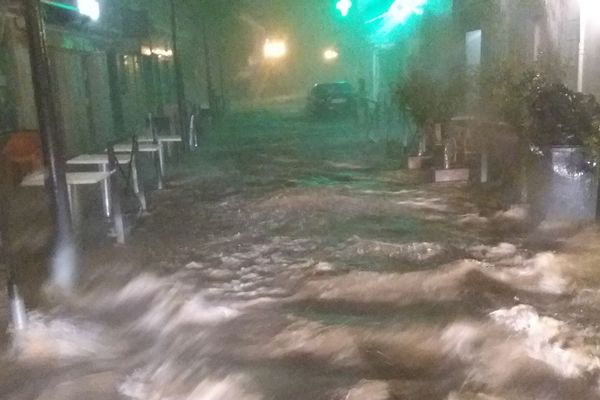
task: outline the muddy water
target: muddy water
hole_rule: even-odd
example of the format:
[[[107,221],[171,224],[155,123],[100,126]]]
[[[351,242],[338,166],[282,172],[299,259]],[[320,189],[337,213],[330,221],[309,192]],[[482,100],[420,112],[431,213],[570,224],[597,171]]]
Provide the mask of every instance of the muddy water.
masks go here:
[[[172,174],[168,190],[154,194],[152,213],[137,224],[127,248],[100,247],[87,249],[85,278],[76,295],[66,299],[49,290],[47,302],[29,313],[29,330],[17,336],[13,348],[6,348],[0,360],[0,398],[12,399],[266,400],[271,399],[375,400],[396,399],[599,399],[600,237],[595,227],[576,228],[546,224],[534,229],[529,226],[527,209],[517,206],[500,209],[484,207],[469,187],[420,184],[418,176],[397,170],[394,160],[384,160],[381,145],[368,142],[345,125],[325,127],[283,120],[271,134],[251,130],[243,140],[240,126],[230,128],[229,135],[207,140],[201,153],[189,158]]]

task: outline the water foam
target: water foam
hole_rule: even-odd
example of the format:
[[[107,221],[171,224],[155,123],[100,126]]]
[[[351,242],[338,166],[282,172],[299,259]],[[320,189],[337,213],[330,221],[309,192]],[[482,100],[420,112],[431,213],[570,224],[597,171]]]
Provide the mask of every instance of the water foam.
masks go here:
[[[517,252],[517,248],[514,244],[508,243],[499,243],[498,245],[494,246],[479,245],[471,248],[469,250],[474,256],[491,260],[498,260],[514,256]]]
[[[344,400],[390,400],[389,385],[387,382],[381,381],[376,381],[364,380],[359,382],[356,386],[349,390]]]
[[[28,324],[27,329],[15,332],[15,347],[19,358],[30,360],[41,360],[52,359],[71,360],[91,357],[101,359],[114,357],[119,348],[107,341],[108,332],[100,326],[85,321],[55,318],[36,312],[28,314]]]
[[[120,384],[118,389],[120,394],[134,400],[255,400],[260,400],[264,398],[248,388],[248,379],[243,375],[229,375],[221,378],[213,377],[207,377],[201,380],[190,389],[183,390],[179,385],[185,385],[177,374],[175,367],[165,364],[155,369],[149,368],[138,370],[129,376]]]
[[[563,339],[575,335],[574,331],[563,322],[549,317],[540,316],[532,306],[520,305],[509,309],[502,309],[492,312],[490,315],[493,320],[517,333],[521,334],[524,339],[524,346],[527,353],[531,358],[541,361],[552,367],[555,371],[563,376],[572,378],[581,376],[585,372],[596,371],[600,370],[600,361],[597,349],[582,347],[565,347],[566,343]]]
[[[571,281],[564,276],[563,269],[567,267],[567,260],[550,252],[537,253],[534,257],[524,262],[523,266],[490,270],[487,272],[493,277],[520,289],[533,292],[553,294],[558,295],[566,293],[571,289]]]
[[[528,206],[524,205],[512,205],[509,209],[504,211],[500,211],[494,214],[494,219],[502,221],[502,220],[516,222],[521,222],[526,221],[529,217],[529,210]]]
[[[350,246],[350,250],[360,255],[381,255],[390,258],[395,258],[416,263],[423,263],[439,257],[445,253],[446,248],[438,243],[426,242],[421,242],[403,243],[399,244],[373,240],[366,240],[357,238],[354,243]]]

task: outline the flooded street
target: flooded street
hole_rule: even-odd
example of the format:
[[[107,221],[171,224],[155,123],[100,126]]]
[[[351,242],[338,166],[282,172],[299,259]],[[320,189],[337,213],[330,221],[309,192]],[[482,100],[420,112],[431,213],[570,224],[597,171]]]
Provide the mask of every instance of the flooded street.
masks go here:
[[[600,233],[596,226],[532,225],[526,207],[508,204],[487,188],[429,184],[421,173],[407,171],[397,152],[389,150],[384,137],[370,138],[350,121],[309,121],[289,110],[273,109],[233,114],[220,130],[202,138],[199,152],[186,155],[169,170],[166,190],[151,193],[150,214],[139,219],[124,248],[102,243],[85,248],[83,282],[75,295],[65,299],[48,290],[47,299],[30,313],[29,329],[17,337],[15,348],[4,346],[0,363],[0,398],[9,400],[381,400],[600,399]],[[6,318],[5,296],[0,303],[0,315]]]

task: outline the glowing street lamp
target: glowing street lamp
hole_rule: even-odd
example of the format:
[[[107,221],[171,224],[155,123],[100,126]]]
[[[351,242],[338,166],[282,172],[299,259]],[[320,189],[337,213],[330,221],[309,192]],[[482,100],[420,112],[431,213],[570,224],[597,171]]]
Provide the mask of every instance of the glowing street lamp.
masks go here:
[[[97,21],[100,17],[100,6],[97,0],[77,0],[77,7],[80,14],[89,17],[93,21]]]
[[[100,17],[100,6],[97,0],[77,0],[77,7],[71,4],[63,3],[59,1],[47,0],[41,0],[42,3],[55,7],[70,11],[77,12],[82,15],[87,17],[96,22]]]
[[[284,58],[287,54],[287,46],[284,40],[277,39],[267,39],[263,47],[263,55],[265,59],[270,60],[275,60]]]
[[[332,48],[327,48],[323,53],[323,57],[326,62],[332,62],[338,59],[339,58],[339,54],[338,51]]]

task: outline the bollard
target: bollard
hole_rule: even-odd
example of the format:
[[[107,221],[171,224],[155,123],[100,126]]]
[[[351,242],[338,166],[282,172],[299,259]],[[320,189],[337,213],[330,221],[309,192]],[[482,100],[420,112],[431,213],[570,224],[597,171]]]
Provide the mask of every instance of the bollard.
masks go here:
[[[489,158],[488,151],[486,147],[485,146],[482,150],[481,155],[481,183],[487,183],[489,178],[488,179],[489,162]]]
[[[424,156],[427,151],[427,140],[426,136],[422,131],[422,133],[419,140],[418,155],[420,157]]]
[[[112,197],[112,208],[111,213],[113,221],[116,238],[118,244],[125,244],[125,232],[124,221],[122,213],[121,202],[116,172],[112,173],[110,177],[112,189],[111,193]],[[112,146],[108,146],[109,171],[116,171],[118,162]]]
[[[9,287],[9,296],[11,315],[11,322],[12,328],[14,332],[24,331],[27,326],[27,317],[25,303],[23,298],[20,293],[17,285],[13,281],[12,283],[8,283]]]
[[[132,149],[130,161],[130,170],[133,188],[134,192],[137,197],[140,204],[142,213],[147,213],[147,203],[145,193],[143,186],[143,182],[140,182],[139,175],[139,163],[138,165],[139,157],[137,137],[136,139],[135,135],[132,139]]]
[[[195,132],[195,116],[193,113],[190,118],[189,131],[188,137],[189,139],[189,147],[191,151],[194,151],[198,146],[198,141],[197,136]]]

